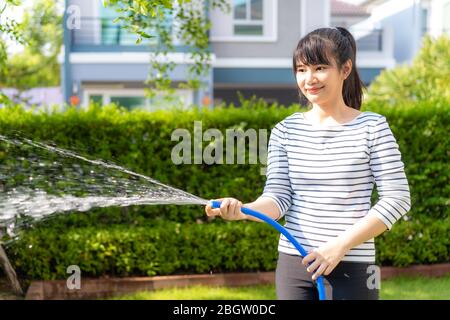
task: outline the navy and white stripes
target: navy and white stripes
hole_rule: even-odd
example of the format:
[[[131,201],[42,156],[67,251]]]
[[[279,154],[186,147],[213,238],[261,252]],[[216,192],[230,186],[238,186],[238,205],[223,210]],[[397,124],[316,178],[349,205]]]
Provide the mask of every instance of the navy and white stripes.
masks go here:
[[[373,112],[363,112],[350,122],[340,125],[324,126],[311,123],[305,118],[303,113],[295,113],[276,125],[272,131],[269,143],[267,178],[262,197],[269,197],[275,201],[286,221],[285,226],[308,251],[315,248],[336,237],[360,219],[368,214],[374,215],[386,224],[388,229],[410,209],[410,192],[397,142],[384,116]],[[342,261],[366,262],[373,263],[375,259],[374,239],[371,239],[349,251]],[[281,234],[278,250],[288,254],[299,254],[286,238]],[[375,182],[379,196],[378,202],[371,208],[370,199]]]

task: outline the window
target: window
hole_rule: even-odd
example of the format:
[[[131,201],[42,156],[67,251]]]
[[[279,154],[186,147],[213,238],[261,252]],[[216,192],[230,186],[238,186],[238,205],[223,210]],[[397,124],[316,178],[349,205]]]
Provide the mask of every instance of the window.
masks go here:
[[[110,102],[126,108],[126,109],[130,110],[138,108],[143,108],[147,107],[146,98],[142,96],[111,96],[110,98]]]
[[[89,102],[104,105],[114,103],[129,110],[138,109],[153,110],[164,109],[172,106],[162,104],[156,99],[150,99],[146,97],[144,89],[111,89],[105,88],[85,87],[83,91],[83,105],[87,107]],[[176,89],[176,103],[178,107],[182,107],[189,108],[193,103],[193,91],[186,89]]]
[[[234,35],[241,36],[239,35],[248,36],[264,36],[264,31],[263,0],[233,0],[233,29]]]
[[[87,92],[87,96],[90,103],[95,103],[101,105],[113,103],[117,105],[125,108],[129,110],[132,110],[137,108],[141,108],[148,109],[149,105],[149,100],[143,96],[137,95],[135,89],[131,92],[127,92],[125,91],[121,93],[114,94],[114,91],[110,92],[102,93],[101,92],[93,94]]]
[[[421,11],[421,16],[422,22],[421,20],[422,26],[422,36],[429,31],[428,28],[429,24],[428,23],[428,9],[426,8],[422,8]]]
[[[89,98],[90,102],[101,105],[103,104],[103,96],[101,95],[90,95],[91,96]]]
[[[278,0],[225,0],[230,4],[231,10],[227,12],[223,12],[217,8],[211,10],[210,15],[212,24],[211,28],[210,39],[213,42],[256,42],[260,43],[267,42],[276,42],[278,31]]]

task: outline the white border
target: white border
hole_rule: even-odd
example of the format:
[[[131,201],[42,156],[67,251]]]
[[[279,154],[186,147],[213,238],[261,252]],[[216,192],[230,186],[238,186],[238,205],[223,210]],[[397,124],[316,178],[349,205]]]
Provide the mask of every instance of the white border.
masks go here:
[[[213,63],[213,67],[218,68],[282,68],[291,67],[292,63],[292,60],[288,58],[217,58]]]
[[[216,58],[213,64],[213,68],[287,68],[292,69],[292,59],[288,58]],[[395,66],[395,61],[393,58],[377,57],[358,57],[356,65],[360,68],[391,68]]]
[[[70,52],[69,62],[72,64],[109,64],[114,63],[137,64],[149,64],[150,60],[155,60],[162,62],[173,62],[177,64],[191,64],[195,62],[189,57],[189,54],[176,52],[174,53],[168,53],[167,56],[157,56],[156,54],[149,52],[103,52],[99,53],[91,52]],[[212,60],[215,55],[211,55]]]

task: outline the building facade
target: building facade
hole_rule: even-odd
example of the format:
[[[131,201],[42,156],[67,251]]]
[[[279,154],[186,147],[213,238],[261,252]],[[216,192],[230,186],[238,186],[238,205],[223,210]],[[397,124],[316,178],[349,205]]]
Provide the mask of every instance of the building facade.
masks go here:
[[[209,36],[212,55],[212,67],[208,75],[202,79],[205,86],[200,90],[177,89],[176,94],[184,106],[199,105],[208,101],[212,104],[238,102],[240,94],[246,98],[255,95],[268,101],[288,105],[299,101],[298,93],[292,68],[292,55],[299,39],[315,28],[342,25],[350,29],[355,36],[358,48],[357,65],[363,81],[368,84],[384,69],[393,67],[396,63],[394,30],[391,25],[362,23],[371,19],[369,6],[358,6],[332,0],[228,0],[232,11],[225,13],[217,9],[208,12],[212,25]],[[102,0],[65,0],[64,49],[61,58],[64,99],[85,106],[91,101],[106,103],[114,102],[129,108],[142,107],[150,109],[159,107],[145,96],[145,81],[148,76],[152,54],[149,43],[135,44],[136,37],[113,22],[117,14],[113,9],[104,7]],[[187,81],[187,70],[190,63],[187,46],[180,44],[167,57],[177,65],[170,75],[174,85]],[[72,17],[79,18],[72,21]]]

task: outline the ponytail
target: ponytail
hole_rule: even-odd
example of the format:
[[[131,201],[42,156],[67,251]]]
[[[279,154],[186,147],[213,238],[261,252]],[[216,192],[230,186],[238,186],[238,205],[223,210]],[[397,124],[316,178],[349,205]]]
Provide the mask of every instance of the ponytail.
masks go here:
[[[364,85],[360,78],[358,70],[356,66],[356,42],[354,38],[351,34],[347,29],[340,27],[335,28],[340,32],[342,36],[346,38],[349,43],[351,47],[352,53],[351,59],[352,63],[352,67],[350,75],[344,80],[342,92],[344,101],[347,105],[352,107],[358,110],[360,110],[362,103],[363,95],[363,91]]]

